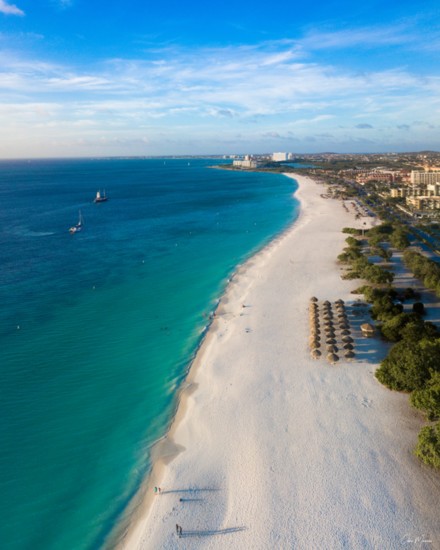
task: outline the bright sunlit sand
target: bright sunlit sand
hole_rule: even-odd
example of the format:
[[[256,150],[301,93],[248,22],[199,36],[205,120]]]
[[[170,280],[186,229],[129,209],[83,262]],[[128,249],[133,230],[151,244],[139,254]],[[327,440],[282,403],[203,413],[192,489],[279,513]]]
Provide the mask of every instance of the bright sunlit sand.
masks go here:
[[[238,270],[221,301],[217,314],[190,372],[175,421],[161,451],[163,458],[156,461],[145,501],[139,508],[138,519],[123,541],[125,549],[194,548],[242,549],[397,548],[419,541],[423,548],[440,548],[440,525],[437,517],[440,503],[440,481],[433,471],[419,463],[412,452],[423,419],[408,406],[406,395],[388,391],[372,376],[382,352],[376,339],[366,341],[356,332],[354,347],[359,357],[353,362],[340,361],[334,366],[324,359],[310,359],[308,306],[311,295],[332,302],[340,298],[348,304],[356,298],[350,292],[357,284],[343,279],[336,259],[344,245],[343,226],[361,226],[349,204],[345,209],[340,201],[322,198],[323,188],[307,177],[295,176],[300,185],[301,214],[295,225]],[[183,527],[181,539],[176,535],[176,525]],[[161,487],[161,495],[154,496],[153,486]]]

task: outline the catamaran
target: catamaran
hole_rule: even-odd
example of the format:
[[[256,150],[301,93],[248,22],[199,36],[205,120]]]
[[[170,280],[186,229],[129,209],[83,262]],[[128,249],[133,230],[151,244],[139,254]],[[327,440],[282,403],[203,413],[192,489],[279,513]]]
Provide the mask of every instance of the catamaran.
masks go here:
[[[76,233],[82,230],[83,222],[81,211],[79,211],[79,219],[77,224],[69,228],[69,232],[72,233]]]
[[[104,202],[108,200],[105,194],[105,190],[104,190],[102,195],[100,191],[101,190],[98,190],[95,197],[94,202],[97,203]]]

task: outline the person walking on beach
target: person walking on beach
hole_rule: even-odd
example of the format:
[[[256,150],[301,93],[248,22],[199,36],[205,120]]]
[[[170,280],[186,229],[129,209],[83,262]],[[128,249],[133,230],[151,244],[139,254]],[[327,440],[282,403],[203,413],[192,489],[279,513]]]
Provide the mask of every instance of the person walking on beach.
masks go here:
[[[182,528],[183,527],[179,526],[179,539],[182,535],[183,531],[182,532]]]
[[[178,536],[179,532],[179,526],[180,525],[176,524],[176,533]]]

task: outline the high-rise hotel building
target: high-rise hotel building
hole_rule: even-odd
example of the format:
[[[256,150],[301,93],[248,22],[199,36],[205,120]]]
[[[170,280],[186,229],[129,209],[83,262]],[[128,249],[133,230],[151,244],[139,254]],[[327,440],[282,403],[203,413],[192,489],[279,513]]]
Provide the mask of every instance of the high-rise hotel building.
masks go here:
[[[413,170],[411,173],[411,184],[416,185],[427,186],[425,185],[431,184],[440,183],[440,170],[436,171],[417,171]]]

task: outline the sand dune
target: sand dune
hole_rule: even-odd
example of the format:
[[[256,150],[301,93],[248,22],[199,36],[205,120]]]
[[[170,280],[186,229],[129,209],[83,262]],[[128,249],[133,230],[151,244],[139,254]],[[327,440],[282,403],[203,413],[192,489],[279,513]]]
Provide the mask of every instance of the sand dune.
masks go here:
[[[362,361],[348,363],[341,360],[334,367],[324,360],[312,361],[308,347],[308,304],[312,294],[323,300],[354,300],[350,292],[356,283],[342,280],[336,258],[344,246],[343,226],[363,225],[337,201],[322,198],[323,188],[306,177],[295,176],[300,185],[301,216],[289,230],[238,270],[229,286],[214,321],[191,370],[175,422],[166,440],[172,456],[156,463],[150,485],[161,485],[162,495],[151,498],[144,514],[125,538],[124,548],[306,549],[440,547],[440,480],[438,474],[418,462],[411,452],[423,419],[407,406],[407,396],[387,391],[372,376],[380,353],[363,348]],[[176,537],[176,523],[183,527],[183,537]]]

